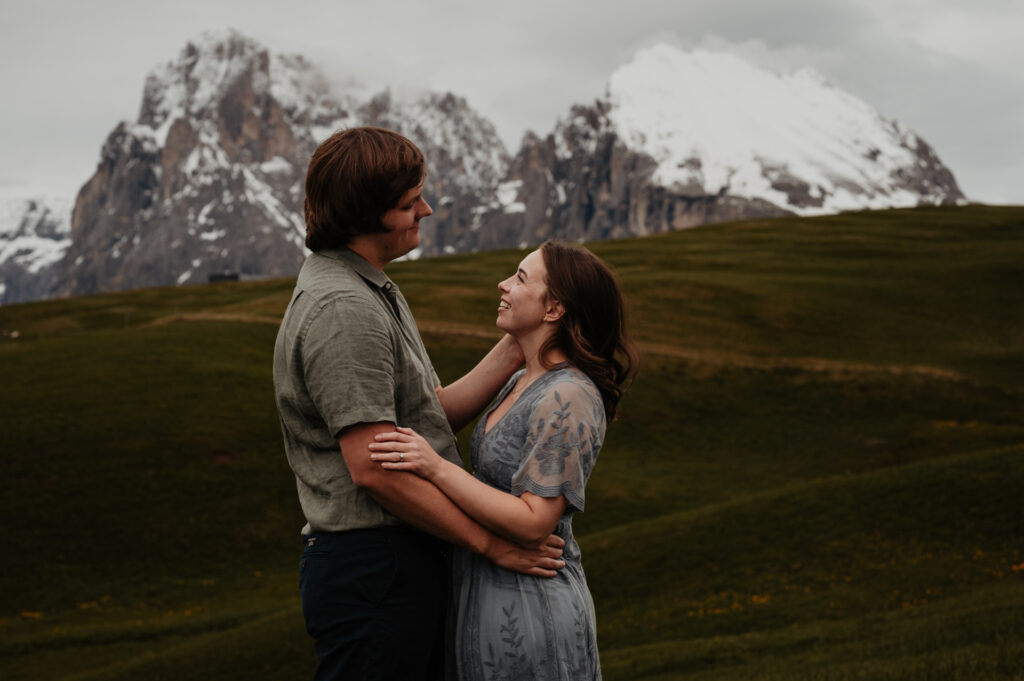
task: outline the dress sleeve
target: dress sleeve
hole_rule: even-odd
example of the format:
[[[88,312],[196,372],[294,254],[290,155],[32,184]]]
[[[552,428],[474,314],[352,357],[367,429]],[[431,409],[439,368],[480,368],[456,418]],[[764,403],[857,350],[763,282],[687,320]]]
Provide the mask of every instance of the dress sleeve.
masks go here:
[[[545,498],[565,496],[569,507],[577,511],[584,511],[585,486],[594,465],[602,443],[606,424],[604,410],[595,389],[573,381],[563,381],[549,386],[533,407],[521,464],[511,480],[511,494],[518,496],[527,491]]]

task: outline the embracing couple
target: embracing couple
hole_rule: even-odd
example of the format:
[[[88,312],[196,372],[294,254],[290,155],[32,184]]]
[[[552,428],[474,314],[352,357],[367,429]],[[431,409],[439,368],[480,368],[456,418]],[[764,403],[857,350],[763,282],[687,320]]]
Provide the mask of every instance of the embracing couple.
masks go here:
[[[607,266],[584,248],[549,242],[532,252],[498,286],[497,325],[506,335],[462,379],[442,388],[404,298],[383,267],[419,246],[419,220],[432,214],[423,196],[424,156],[411,141],[391,131],[356,127],[331,136],[314,152],[306,178],[305,217],[309,250],[275,343],[274,381],[285,446],[305,518],[300,576],[303,614],[319,660],[316,679],[442,679],[506,679],[600,679],[594,608],[571,529],[572,514],[584,508],[585,486],[635,360],[623,324],[622,295]],[[465,472],[453,433],[481,415],[470,445],[474,474]]]

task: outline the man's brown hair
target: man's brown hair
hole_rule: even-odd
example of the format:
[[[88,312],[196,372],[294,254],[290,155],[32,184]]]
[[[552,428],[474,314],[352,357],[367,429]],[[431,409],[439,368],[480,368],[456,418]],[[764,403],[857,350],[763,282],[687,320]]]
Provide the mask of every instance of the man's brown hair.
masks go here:
[[[306,226],[306,246],[313,251],[343,248],[359,235],[386,231],[381,222],[382,215],[396,206],[404,194],[422,181],[425,173],[424,155],[410,140],[393,131],[374,127],[358,127],[337,132],[318,146],[311,159],[306,176],[304,209]]]

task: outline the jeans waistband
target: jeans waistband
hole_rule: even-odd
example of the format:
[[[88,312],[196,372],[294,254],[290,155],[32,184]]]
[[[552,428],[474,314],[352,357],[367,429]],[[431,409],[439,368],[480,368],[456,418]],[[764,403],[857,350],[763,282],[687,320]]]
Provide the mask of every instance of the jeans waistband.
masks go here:
[[[304,547],[310,548],[317,545],[322,546],[341,543],[355,539],[362,536],[370,536],[377,534],[398,538],[428,545],[447,546],[443,541],[429,534],[407,526],[379,526],[381,527],[363,528],[341,531],[314,531],[300,536]]]

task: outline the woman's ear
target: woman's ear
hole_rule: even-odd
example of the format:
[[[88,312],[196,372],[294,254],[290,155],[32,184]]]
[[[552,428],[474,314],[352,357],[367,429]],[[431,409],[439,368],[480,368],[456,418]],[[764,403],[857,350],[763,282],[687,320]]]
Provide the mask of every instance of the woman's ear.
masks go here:
[[[565,311],[564,308],[560,302],[556,300],[549,300],[547,304],[546,311],[544,318],[544,321],[549,322],[556,322],[563,316]]]

